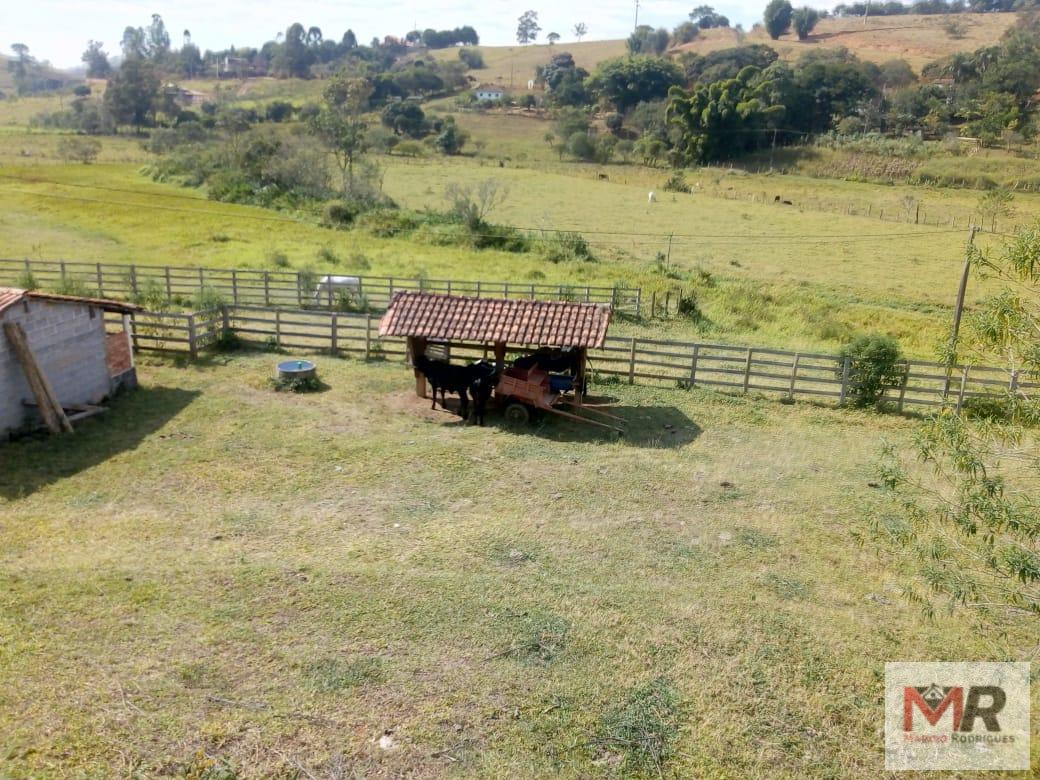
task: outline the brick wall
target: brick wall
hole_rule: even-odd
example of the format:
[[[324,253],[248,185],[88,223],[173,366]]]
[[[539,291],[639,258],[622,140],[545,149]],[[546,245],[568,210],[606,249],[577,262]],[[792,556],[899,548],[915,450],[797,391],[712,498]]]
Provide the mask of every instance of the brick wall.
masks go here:
[[[42,370],[49,380],[60,402],[66,405],[98,402],[108,395],[110,388],[110,376],[106,363],[106,341],[102,311],[86,304],[30,300],[25,304],[16,304],[0,314],[0,322],[19,322],[25,330],[29,344]],[[33,397],[19,362],[6,338],[0,332],[0,432],[22,425],[26,410],[21,401]]]

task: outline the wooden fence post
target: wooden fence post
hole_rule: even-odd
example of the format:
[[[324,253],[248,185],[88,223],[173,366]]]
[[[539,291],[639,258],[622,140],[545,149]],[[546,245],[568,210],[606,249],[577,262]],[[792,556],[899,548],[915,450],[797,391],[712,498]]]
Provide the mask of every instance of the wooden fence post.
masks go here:
[[[238,290],[237,275],[237,269],[232,269],[232,291],[233,303],[237,306],[239,302]]]
[[[638,339],[634,336],[631,341],[629,375],[629,384],[634,384],[635,375],[636,359],[637,345]]]
[[[132,295],[136,297],[138,294],[138,285],[137,276],[136,265],[132,264],[130,267],[130,275],[131,287]]]
[[[797,377],[800,359],[800,354],[796,353],[793,360],[790,380],[788,397],[793,400],[795,393]]]
[[[903,413],[905,395],[908,384],[910,369],[909,361],[906,361],[903,375],[900,386],[900,390],[897,407],[897,412]]]
[[[956,411],[960,411],[963,405],[970,367],[966,365],[962,373],[956,407]]]
[[[1009,386],[1009,393],[1012,395],[1016,395],[1018,391],[1019,377],[1019,370],[1014,370],[1011,375]]]
[[[744,376],[743,383],[743,393],[747,394],[749,387],[751,366],[752,362],[753,350],[749,348],[746,355]]]
[[[187,315],[188,340],[189,356],[191,361],[196,361],[198,357],[198,351],[196,335],[196,330],[195,313]]]
[[[333,313],[331,317],[331,324],[330,328],[331,332],[331,341],[330,354],[334,357],[338,355],[338,313]]]
[[[303,308],[302,280],[302,272],[297,272],[296,275],[297,300],[297,304],[299,308]]]
[[[641,316],[641,298],[642,288],[636,288],[635,315],[637,318]]]
[[[657,298],[657,293],[655,289],[652,293],[650,311],[650,318],[652,319],[656,316]]]
[[[264,273],[264,302],[265,306],[270,306],[270,275],[269,271],[265,270]]]
[[[699,354],[699,344],[695,344],[693,348],[693,353],[691,361],[689,385],[693,388],[695,385]]]
[[[164,272],[166,291],[166,296],[167,300],[172,300],[173,297],[170,270],[169,266],[164,266]]]
[[[103,271],[101,263],[96,263],[96,276],[98,295],[101,299],[105,297],[104,290]]]
[[[281,314],[280,309],[275,311],[275,344],[276,348],[281,348]]]
[[[371,338],[371,332],[372,318],[371,314],[366,314],[365,333],[365,358],[366,362],[370,358]]]
[[[843,405],[847,396],[851,363],[851,356],[845,356],[843,364],[842,373],[840,394],[839,401],[839,405]]]

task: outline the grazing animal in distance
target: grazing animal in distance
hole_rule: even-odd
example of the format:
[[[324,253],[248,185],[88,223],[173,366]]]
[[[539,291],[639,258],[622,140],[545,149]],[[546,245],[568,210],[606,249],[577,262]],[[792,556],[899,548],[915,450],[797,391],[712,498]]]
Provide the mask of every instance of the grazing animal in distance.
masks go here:
[[[648,204],[651,204],[656,202],[656,195],[654,191],[650,191],[648,194]]]
[[[609,178],[607,174],[603,173],[598,173],[598,179],[600,180],[609,181]]]
[[[355,276],[339,276],[328,275],[321,277],[313,292],[313,303],[319,303],[323,301],[334,303],[339,293],[344,292],[351,297],[359,297],[361,289],[360,278]]]
[[[778,195],[777,194],[774,198],[774,203],[780,203],[781,201],[781,197]]]

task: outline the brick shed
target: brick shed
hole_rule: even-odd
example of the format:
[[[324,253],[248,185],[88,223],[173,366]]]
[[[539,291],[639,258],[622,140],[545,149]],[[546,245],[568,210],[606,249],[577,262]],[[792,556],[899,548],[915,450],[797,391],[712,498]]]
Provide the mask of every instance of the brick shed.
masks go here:
[[[130,337],[129,316],[140,307],[116,301],[61,295],[0,287],[0,434],[23,425],[35,402],[23,363],[12,342],[11,329],[19,328],[40,371],[48,382],[61,406],[71,408],[97,404],[123,386],[132,387],[137,384]],[[106,333],[105,312],[117,313],[122,319],[122,327],[111,333]]]

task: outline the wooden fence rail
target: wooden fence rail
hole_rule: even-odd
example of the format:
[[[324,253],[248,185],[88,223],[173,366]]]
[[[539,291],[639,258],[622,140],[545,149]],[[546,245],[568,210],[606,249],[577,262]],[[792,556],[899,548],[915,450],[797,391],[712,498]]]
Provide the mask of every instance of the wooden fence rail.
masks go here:
[[[297,308],[336,308],[340,303],[335,289],[317,290],[322,275],[315,272],[248,269],[224,269],[54,261],[0,259],[0,285],[16,285],[27,275],[44,287],[71,285],[102,297],[155,298],[186,302],[203,290],[213,290],[232,305],[275,306]],[[641,288],[534,283],[453,280],[374,276],[358,276],[359,286],[351,302],[354,307],[378,311],[385,310],[394,292],[402,290],[422,290],[428,292],[499,298],[568,300],[611,304],[618,312],[638,316],[644,306]]]
[[[663,383],[680,388],[706,387],[741,393],[756,392],[792,399],[833,399],[840,405],[850,393],[850,362],[836,355],[722,344],[619,337],[608,337],[603,348],[589,352],[590,369],[597,380],[633,383]],[[226,333],[233,334],[243,347],[349,356],[365,359],[406,359],[405,339],[378,336],[378,315],[286,309],[239,305],[186,314],[139,312],[132,319],[134,344],[142,351],[185,353],[192,359]],[[971,398],[997,398],[1008,391],[1027,392],[1040,386],[1002,368],[957,365],[950,370],[942,364],[912,360],[903,362],[900,384],[886,391],[886,398],[897,411],[953,404],[958,408]],[[451,344],[451,357],[457,360],[488,358],[493,352],[492,344]]]

